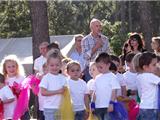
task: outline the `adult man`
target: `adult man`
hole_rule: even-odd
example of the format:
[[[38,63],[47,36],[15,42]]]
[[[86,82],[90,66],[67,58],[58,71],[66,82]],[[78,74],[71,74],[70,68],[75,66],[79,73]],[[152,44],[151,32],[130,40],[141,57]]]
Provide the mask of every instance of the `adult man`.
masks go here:
[[[103,52],[107,52],[111,51],[109,49],[109,42],[107,37],[103,35],[102,34],[101,32],[102,28],[102,24],[100,20],[94,18],[94,19],[91,20],[90,25],[90,30],[91,30],[90,34],[89,34],[85,37],[83,39],[81,43],[82,49],[82,53],[84,54],[84,58],[87,62],[86,66],[86,70],[88,73],[88,68],[89,62],[94,61],[95,57],[100,53]],[[85,79],[90,79],[88,78],[87,78]],[[87,74],[86,76],[88,76]]]
[[[41,55],[41,56],[35,59],[34,63],[34,67],[35,73],[39,73],[38,72],[42,74],[43,72],[42,67],[43,65],[46,61],[46,57],[47,51],[48,53],[47,46],[50,44],[47,42],[42,42],[39,46],[39,51]]]

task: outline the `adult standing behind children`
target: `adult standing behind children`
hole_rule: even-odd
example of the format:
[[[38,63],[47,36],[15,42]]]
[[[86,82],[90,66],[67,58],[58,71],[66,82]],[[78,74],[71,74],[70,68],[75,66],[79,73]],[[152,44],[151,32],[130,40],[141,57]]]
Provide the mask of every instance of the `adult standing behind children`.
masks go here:
[[[103,52],[107,52],[111,51],[109,49],[109,41],[107,37],[101,33],[102,29],[102,24],[100,20],[94,18],[94,19],[91,20],[90,24],[90,28],[91,32],[87,36],[83,38],[81,43],[82,49],[82,53],[84,53],[84,59],[85,59],[87,63],[86,68],[86,73],[84,73],[89,75],[89,69],[88,65],[89,67],[89,62],[94,61],[95,57],[100,53]],[[87,81],[92,77],[89,77],[84,79],[88,80]]]
[[[43,67],[43,65],[46,61],[46,57],[47,51],[48,53],[47,46],[50,44],[47,42],[42,42],[39,46],[39,51],[41,55],[39,56],[41,57],[36,58],[34,62],[34,67],[35,73],[39,73],[38,72],[42,74],[43,72],[42,65]]]

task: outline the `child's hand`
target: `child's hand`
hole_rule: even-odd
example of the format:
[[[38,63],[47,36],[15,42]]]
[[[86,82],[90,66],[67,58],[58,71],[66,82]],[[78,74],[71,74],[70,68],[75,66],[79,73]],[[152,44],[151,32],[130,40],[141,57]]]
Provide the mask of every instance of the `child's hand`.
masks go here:
[[[57,91],[58,94],[63,94],[64,93],[66,88],[64,87],[58,90]]]
[[[114,108],[113,109],[113,104],[109,104],[108,111],[109,112],[113,112]]]

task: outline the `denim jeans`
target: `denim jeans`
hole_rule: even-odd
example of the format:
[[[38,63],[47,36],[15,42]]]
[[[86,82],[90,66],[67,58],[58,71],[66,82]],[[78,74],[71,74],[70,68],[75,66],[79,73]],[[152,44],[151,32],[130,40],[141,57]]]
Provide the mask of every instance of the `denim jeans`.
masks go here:
[[[95,110],[95,114],[98,118],[98,120],[111,120],[108,114],[107,109],[108,108],[96,108]]]
[[[60,117],[57,109],[44,109],[44,112],[45,120],[59,120]]]
[[[83,74],[84,72],[84,78],[83,76],[84,81],[88,82],[91,78],[92,80],[92,78],[89,72],[89,67],[88,66],[84,69]]]
[[[76,111],[74,115],[75,119],[74,117],[74,120],[85,120],[85,111],[84,110],[82,111]]]
[[[22,115],[21,120],[30,120],[30,116],[29,111],[27,111],[23,114],[25,115]]]
[[[158,120],[158,110],[154,109],[140,109],[139,116],[138,114],[137,120]]]
[[[43,111],[38,110],[38,116],[39,120],[45,120],[44,113]]]

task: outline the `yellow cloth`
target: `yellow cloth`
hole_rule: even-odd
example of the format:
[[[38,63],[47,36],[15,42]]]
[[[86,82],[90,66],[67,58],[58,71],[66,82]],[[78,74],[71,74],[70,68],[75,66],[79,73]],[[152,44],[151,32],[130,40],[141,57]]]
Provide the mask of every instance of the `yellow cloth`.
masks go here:
[[[70,93],[68,87],[66,87],[63,97],[62,102],[60,106],[60,110],[59,108],[60,112],[60,116],[61,120],[74,120],[74,114],[71,101]]]

